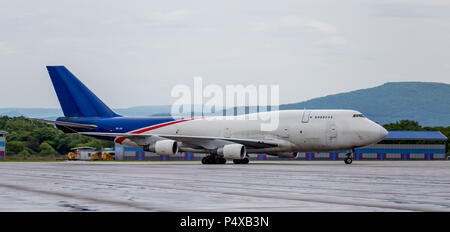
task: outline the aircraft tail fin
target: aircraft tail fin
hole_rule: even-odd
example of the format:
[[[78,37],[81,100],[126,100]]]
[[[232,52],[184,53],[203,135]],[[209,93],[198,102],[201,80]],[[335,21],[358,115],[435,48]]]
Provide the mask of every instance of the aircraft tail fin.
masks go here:
[[[121,116],[113,112],[108,106],[107,106],[65,67],[63,66],[47,66],[47,68],[59,101],[65,116],[68,117],[112,117]]]

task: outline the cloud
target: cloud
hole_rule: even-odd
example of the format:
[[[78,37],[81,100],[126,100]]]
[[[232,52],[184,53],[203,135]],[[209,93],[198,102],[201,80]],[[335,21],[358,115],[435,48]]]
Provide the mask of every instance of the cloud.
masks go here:
[[[398,18],[416,18],[421,20],[427,18],[446,18],[450,17],[449,13],[450,7],[448,6],[421,5],[405,4],[377,4],[372,8],[376,9],[374,11],[377,16],[385,17]]]
[[[4,42],[0,42],[0,56],[5,56],[13,54],[14,52],[13,48],[9,46],[5,43]]]
[[[450,2],[447,0],[377,0],[373,2],[381,3],[385,3],[406,4],[418,4],[432,6],[450,6]]]
[[[260,32],[275,32],[279,31],[288,30],[292,31],[295,30],[304,31],[311,34],[311,38],[314,40],[313,43],[320,46],[325,47],[330,47],[343,46],[348,45],[346,38],[339,34],[335,26],[332,24],[314,19],[310,18],[306,18],[295,15],[285,15],[270,21],[262,21],[251,24],[250,26],[253,31]]]
[[[348,44],[346,39],[342,36],[337,35],[333,35],[325,39],[318,41],[317,44],[327,46],[341,46],[346,45]]]
[[[325,33],[336,33],[336,28],[331,24],[320,21],[314,19],[310,19],[304,18],[294,15],[287,15],[271,21],[262,21],[251,24],[252,30],[257,31],[270,31],[282,29],[309,29],[320,32]]]
[[[307,19],[296,16],[284,16],[279,19],[279,24],[281,27],[290,28],[307,28],[326,33],[335,33],[336,31],[335,27],[332,25],[327,23],[312,19]]]
[[[178,9],[180,10],[176,10],[168,12],[154,12],[150,15],[150,19],[161,23],[179,23],[184,21],[184,20],[192,15],[192,11],[185,9]]]

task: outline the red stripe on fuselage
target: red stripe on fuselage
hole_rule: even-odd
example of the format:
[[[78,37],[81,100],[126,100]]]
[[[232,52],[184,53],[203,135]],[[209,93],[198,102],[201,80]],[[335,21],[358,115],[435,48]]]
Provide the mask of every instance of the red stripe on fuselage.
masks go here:
[[[120,143],[120,144],[127,138],[123,137],[119,137],[115,139],[115,143]]]
[[[197,118],[189,118],[191,119],[186,119],[175,121],[165,123],[149,127],[141,129],[131,132],[129,133],[132,134],[139,134],[152,130],[167,126],[175,124],[182,122],[194,120]],[[116,143],[121,143],[127,138],[125,137],[120,137],[115,140]]]

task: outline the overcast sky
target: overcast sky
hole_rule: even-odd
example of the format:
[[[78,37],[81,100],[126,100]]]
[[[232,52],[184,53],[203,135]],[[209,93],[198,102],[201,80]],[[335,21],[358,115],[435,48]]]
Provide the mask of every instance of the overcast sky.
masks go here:
[[[0,78],[1,94],[0,107],[60,107],[45,66],[50,65],[64,65],[108,105],[115,109],[141,105],[160,105],[173,103],[176,99],[170,97],[172,86],[179,84],[193,85],[193,76],[202,76],[204,84],[279,84],[281,103],[293,103],[331,94],[372,87],[388,82],[399,81],[428,81],[450,83],[450,1],[417,0],[327,1],[271,0],[244,1],[240,0],[214,1],[157,1],[75,0],[71,1],[55,0],[24,1],[20,0],[0,0]]]

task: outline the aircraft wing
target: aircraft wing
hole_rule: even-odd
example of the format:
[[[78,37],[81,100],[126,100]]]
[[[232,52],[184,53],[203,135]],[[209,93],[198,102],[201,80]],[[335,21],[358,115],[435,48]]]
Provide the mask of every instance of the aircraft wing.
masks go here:
[[[199,145],[203,142],[215,140],[219,140],[232,142],[244,145],[245,146],[256,148],[264,148],[277,147],[279,144],[273,141],[268,141],[252,139],[229,138],[221,137],[192,136],[184,135],[174,135],[152,134],[141,134],[119,133],[112,133],[90,132],[81,132],[78,134],[97,136],[125,137],[133,140],[133,138],[143,138],[155,136],[163,138],[171,139],[176,141],[190,143],[195,144],[199,144]]]
[[[45,123],[53,124],[61,126],[71,127],[80,128],[93,129],[97,128],[97,125],[89,124],[85,124],[73,123],[69,122],[57,121],[43,119],[31,118],[27,118],[34,121],[44,122]]]

